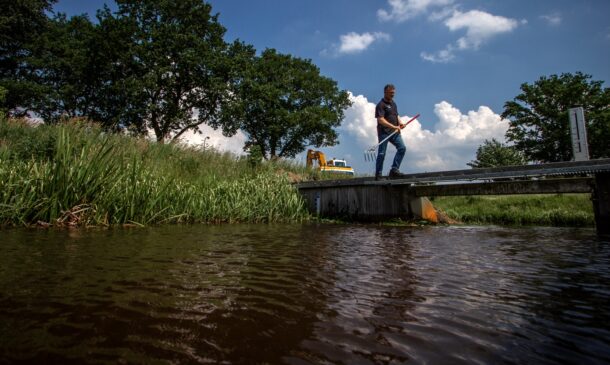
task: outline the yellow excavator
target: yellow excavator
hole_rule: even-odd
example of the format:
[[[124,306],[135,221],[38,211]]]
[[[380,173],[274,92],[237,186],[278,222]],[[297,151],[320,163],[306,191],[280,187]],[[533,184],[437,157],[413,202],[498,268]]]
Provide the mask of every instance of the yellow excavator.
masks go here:
[[[307,152],[306,166],[313,169],[314,161],[317,161],[317,169],[322,172],[327,172],[343,174],[354,175],[354,171],[352,167],[348,166],[345,160],[337,159],[333,158],[333,159],[327,161],[324,153],[320,151],[317,151],[309,149]]]

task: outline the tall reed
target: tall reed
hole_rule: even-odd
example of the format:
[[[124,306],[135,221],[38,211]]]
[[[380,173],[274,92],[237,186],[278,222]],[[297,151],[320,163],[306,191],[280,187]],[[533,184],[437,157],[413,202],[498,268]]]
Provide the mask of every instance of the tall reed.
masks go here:
[[[31,149],[32,155],[27,158],[27,152],[19,149],[19,133],[26,139],[40,132],[33,128],[0,121],[0,224],[23,225],[36,223],[74,225],[148,224],[188,222],[289,222],[305,220],[308,216],[302,198],[288,180],[285,173],[267,165],[253,169],[246,162],[231,155],[152,143],[127,137],[105,134],[90,125],[62,125],[55,127],[43,127],[48,139],[54,141],[51,148]]]

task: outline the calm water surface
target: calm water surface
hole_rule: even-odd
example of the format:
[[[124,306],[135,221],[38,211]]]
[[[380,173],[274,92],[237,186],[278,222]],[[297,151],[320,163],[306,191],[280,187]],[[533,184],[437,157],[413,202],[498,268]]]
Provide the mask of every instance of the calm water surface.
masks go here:
[[[597,239],[593,230],[541,228],[456,227],[417,228],[340,225],[230,225],[224,226],[179,226],[126,230],[53,231],[41,230],[0,230],[0,363],[148,363],[433,364],[548,363],[599,364],[610,363],[610,242]]]

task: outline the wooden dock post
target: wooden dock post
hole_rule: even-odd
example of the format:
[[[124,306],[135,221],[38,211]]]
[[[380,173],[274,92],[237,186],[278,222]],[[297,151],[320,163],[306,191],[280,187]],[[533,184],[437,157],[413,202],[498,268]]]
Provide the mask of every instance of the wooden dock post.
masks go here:
[[[600,235],[610,236],[610,173],[604,171],[604,173],[595,173],[595,184],[594,191],[592,195],[592,199],[597,233]]]

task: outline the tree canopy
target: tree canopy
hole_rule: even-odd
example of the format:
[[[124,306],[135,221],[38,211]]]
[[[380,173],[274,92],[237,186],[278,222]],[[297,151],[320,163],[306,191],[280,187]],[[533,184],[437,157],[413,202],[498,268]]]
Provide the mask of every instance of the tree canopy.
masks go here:
[[[257,147],[264,158],[293,157],[310,145],[318,147],[336,145],[338,136],[334,128],[339,126],[350,103],[346,92],[339,89],[335,81],[320,74],[320,70],[310,61],[268,50],[257,56],[254,48],[238,40],[228,44],[224,39],[226,29],[221,25],[208,2],[201,0],[168,1],[164,0],[116,0],[118,10],[112,11],[106,6],[97,13],[97,22],[92,22],[85,16],[68,17],[60,13],[49,18],[54,0],[16,0],[2,3],[0,19],[0,110],[32,111],[49,123],[72,117],[84,117],[99,123],[107,130],[128,130],[135,134],[144,135],[152,131],[159,142],[176,139],[188,131],[200,132],[201,124],[223,129],[223,133],[229,136],[242,129],[248,136],[245,151]]]
[[[494,138],[491,140],[485,140],[483,145],[479,146],[476,153],[476,159],[466,165],[476,168],[484,168],[517,165],[522,165],[526,163],[526,160],[522,153],[515,149],[514,146],[508,146],[498,141]]]
[[[319,69],[310,61],[279,53],[273,49],[268,49],[254,59],[247,70],[243,80],[235,88],[235,102],[231,107],[224,110],[223,127],[225,134],[232,134],[239,128],[247,134],[246,148],[257,146],[265,159],[280,157],[293,157],[304,150],[309,144],[316,147],[336,145],[338,136],[334,128],[339,126],[344,116],[344,109],[351,105],[347,92],[339,89],[335,81],[321,75]]]
[[[41,92],[38,98],[31,103],[31,107],[47,122],[53,122],[65,117],[72,117],[91,116],[99,94],[102,81],[96,65],[105,65],[96,55],[95,33],[96,29],[86,16],[77,16],[67,19],[65,15],[59,14],[48,26],[46,31],[37,38],[31,54],[27,61],[34,72],[28,76],[28,80],[37,84]]]
[[[591,158],[610,157],[610,93],[610,89],[602,87],[603,81],[591,81],[591,76],[578,72],[574,74],[566,73],[559,76],[555,75],[541,78],[533,84],[521,84],[521,94],[505,104],[502,117],[510,120],[509,128],[506,134],[507,140],[513,142],[516,149],[522,152],[528,160],[546,162],[568,161],[572,159],[572,154],[568,110],[573,107],[584,107],[590,153]]]
[[[11,0],[9,1],[0,1],[0,86],[7,91],[0,107],[18,114],[24,110],[17,108],[26,106],[42,92],[38,85],[27,78],[33,71],[26,60],[32,53],[36,39],[46,31],[50,21],[46,14],[57,0]]]
[[[139,133],[143,133],[150,128],[159,142],[170,138],[177,138],[188,130],[197,130],[202,123],[210,123],[217,118],[221,110],[230,99],[231,88],[243,67],[243,60],[249,59],[254,52],[252,48],[237,41],[229,45],[223,40],[225,29],[218,21],[217,15],[211,15],[211,6],[200,0],[167,1],[157,0],[145,1],[133,0],[117,0],[118,10],[115,15],[106,10],[100,16],[101,27],[109,33],[107,39],[120,43],[120,53],[112,60],[115,70],[113,80],[116,86],[108,96],[113,98],[120,97],[119,104],[123,106],[122,110],[115,110],[116,122],[126,124]]]

